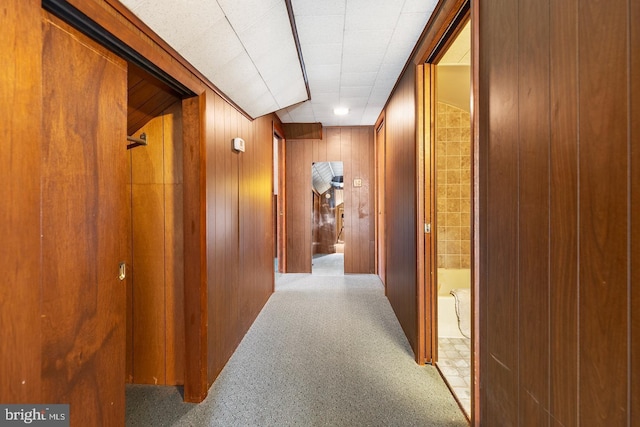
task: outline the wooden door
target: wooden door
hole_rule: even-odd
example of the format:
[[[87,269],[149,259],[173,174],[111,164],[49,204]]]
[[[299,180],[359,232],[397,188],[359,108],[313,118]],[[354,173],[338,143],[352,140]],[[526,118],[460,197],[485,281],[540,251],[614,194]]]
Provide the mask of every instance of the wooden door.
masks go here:
[[[118,278],[119,263],[126,259],[126,170],[127,70],[125,62],[51,15],[44,13],[43,34],[42,209],[42,401],[49,403],[70,403],[71,425],[124,425],[125,332],[125,283]]]

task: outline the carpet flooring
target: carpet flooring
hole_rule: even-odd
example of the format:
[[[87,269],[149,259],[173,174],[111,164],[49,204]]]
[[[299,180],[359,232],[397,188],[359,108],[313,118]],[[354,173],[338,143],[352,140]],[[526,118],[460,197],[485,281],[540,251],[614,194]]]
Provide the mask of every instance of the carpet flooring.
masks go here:
[[[384,293],[383,286],[376,275],[351,275],[329,276],[306,274],[285,274],[278,277],[276,290],[209,391],[208,397],[199,405],[183,403],[179,387],[127,386],[126,426],[135,426],[468,426],[467,421],[435,368],[431,366],[418,366],[414,361],[410,347]]]

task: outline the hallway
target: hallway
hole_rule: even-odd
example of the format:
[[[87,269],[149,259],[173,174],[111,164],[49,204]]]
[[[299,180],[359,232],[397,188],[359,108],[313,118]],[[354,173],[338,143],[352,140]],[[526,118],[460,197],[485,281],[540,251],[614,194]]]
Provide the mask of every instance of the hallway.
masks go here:
[[[370,426],[466,426],[467,421],[437,372],[432,366],[417,366],[408,343],[386,297],[381,283],[376,275],[325,276],[305,274],[284,274],[277,279],[276,290],[201,404],[182,403],[180,392],[176,387],[128,386],[126,421],[127,426],[283,426],[287,425]]]

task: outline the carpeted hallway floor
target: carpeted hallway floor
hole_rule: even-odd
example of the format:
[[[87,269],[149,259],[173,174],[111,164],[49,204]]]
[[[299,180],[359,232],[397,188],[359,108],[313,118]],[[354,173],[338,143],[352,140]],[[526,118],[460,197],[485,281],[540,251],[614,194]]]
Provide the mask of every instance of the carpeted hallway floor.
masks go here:
[[[275,292],[210,390],[207,399],[199,405],[182,403],[180,391],[177,387],[130,386],[127,390],[127,426],[467,426],[467,421],[434,367],[416,365],[409,345],[385,296],[382,284],[375,275],[350,275],[286,274],[278,277]]]

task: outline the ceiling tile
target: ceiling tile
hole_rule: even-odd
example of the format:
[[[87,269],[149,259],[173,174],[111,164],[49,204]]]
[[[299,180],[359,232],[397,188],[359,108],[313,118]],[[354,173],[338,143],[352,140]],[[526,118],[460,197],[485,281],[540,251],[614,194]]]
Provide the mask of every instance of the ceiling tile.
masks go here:
[[[121,2],[127,7],[131,4],[131,10],[162,38],[176,50],[180,50],[189,44],[200,34],[210,27],[212,23],[224,18],[224,14],[216,2],[197,0],[182,0],[179,8],[175,7],[175,2],[168,0],[154,0],[136,1],[125,0]],[[181,25],[175,25],[177,21]]]
[[[237,33],[241,33],[247,28],[257,23],[265,20],[264,16],[268,14],[273,8],[286,10],[285,3],[281,0],[262,0],[256,1],[220,0],[216,0],[232,25]],[[207,1],[212,3],[212,0]]]
[[[346,7],[346,0],[325,0],[321,1],[313,0],[292,0],[292,8],[296,16],[301,16],[310,15],[314,16],[325,15],[344,15]]]
[[[322,45],[311,45],[309,46],[303,45],[302,49],[304,62],[308,72],[312,70],[316,66],[321,66],[329,64],[333,64],[340,65],[342,60],[342,44],[324,44]]]
[[[344,18],[340,15],[327,15],[325,16],[301,16],[296,18],[296,27],[298,31],[298,35],[301,43],[307,46],[315,44],[326,44],[330,43],[337,44],[341,44],[343,40],[344,26]]]
[[[403,13],[427,13],[431,15],[437,4],[439,0],[405,0],[403,9],[402,10]]]
[[[215,23],[181,50],[182,55],[197,68],[202,71],[206,70],[208,74],[212,74],[219,70],[238,56],[245,53],[244,47],[229,24],[225,17]]]

